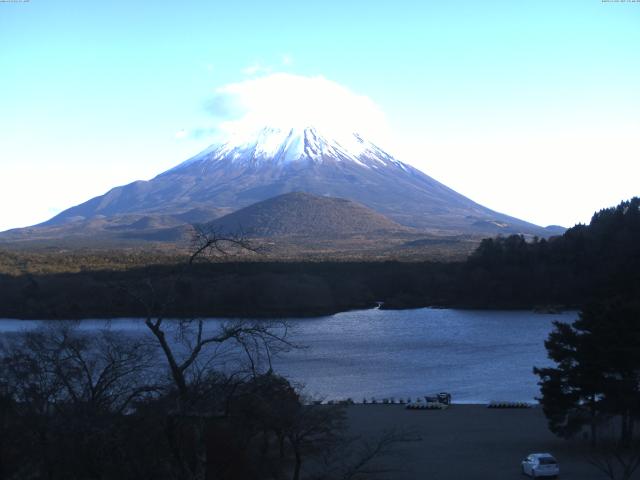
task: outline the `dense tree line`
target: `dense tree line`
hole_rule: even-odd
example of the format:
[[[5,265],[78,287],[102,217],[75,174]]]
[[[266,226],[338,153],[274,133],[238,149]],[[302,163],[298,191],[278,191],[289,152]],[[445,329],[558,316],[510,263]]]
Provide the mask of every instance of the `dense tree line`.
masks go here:
[[[640,420],[640,309],[639,268],[640,201],[636,198],[613,209],[603,210],[595,215],[589,227],[576,227],[559,240],[555,251],[543,253],[547,255],[563,254],[556,262],[570,262],[573,270],[588,279],[582,285],[589,300],[583,305],[578,319],[572,323],[556,322],[554,329],[545,343],[549,356],[556,364],[552,367],[533,369],[540,379],[541,393],[540,400],[551,431],[562,437],[589,436],[592,449],[588,460],[610,479],[630,479],[640,466],[640,438],[636,427]],[[539,245],[536,249],[524,249],[534,255],[542,253]]]
[[[640,199],[635,198],[616,207],[597,212],[589,225],[577,225],[558,238],[528,240],[521,236],[499,237],[485,240],[465,262],[232,262],[226,261],[194,265],[187,275],[180,275],[179,301],[175,302],[168,313],[179,318],[190,315],[271,317],[316,315],[373,306],[377,300],[385,302],[385,308],[406,308],[428,306],[483,308],[579,307],[597,298],[609,298],[616,295],[632,296],[640,293]],[[179,275],[184,258],[175,258],[174,263],[49,274],[0,275],[0,316],[18,318],[67,318],[144,316],[139,304],[116,287],[125,284],[134,289],[143,287],[151,277],[157,280],[157,288],[171,288]]]
[[[350,309],[371,308],[378,300],[401,306],[437,303],[447,296],[440,293],[451,280],[448,271],[448,265],[388,262],[374,263],[345,263],[339,262],[307,263],[259,262],[196,264],[187,275],[181,275],[178,292],[179,301],[169,307],[168,316],[183,317],[191,315],[253,317],[304,316],[327,314]],[[154,265],[122,271],[92,271],[42,275],[0,276],[0,316],[10,318],[97,318],[145,315],[144,309],[120,287],[126,284],[131,289],[144,289],[149,278],[153,278],[159,290],[171,290],[181,270],[175,265]]]
[[[519,236],[484,240],[465,265],[464,270],[472,280],[478,299],[499,305],[509,303],[509,297],[514,304],[550,304],[579,306],[597,299],[606,299],[617,296],[631,297],[640,293],[640,198],[636,197],[615,207],[602,210],[594,215],[589,225],[578,225],[568,230],[564,235],[548,239],[535,239],[531,243]],[[474,296],[462,282],[463,288],[470,299]]]

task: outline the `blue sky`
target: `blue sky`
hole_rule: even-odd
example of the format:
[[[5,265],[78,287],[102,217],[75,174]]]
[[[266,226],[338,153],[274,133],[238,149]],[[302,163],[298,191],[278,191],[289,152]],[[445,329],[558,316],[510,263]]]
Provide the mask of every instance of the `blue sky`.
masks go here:
[[[212,1],[96,2],[32,0],[24,3],[0,3],[0,229],[30,225],[120,184],[151,177],[196,153],[212,141],[207,134],[217,123],[206,107],[215,89],[280,72],[304,76],[322,76],[374,101],[384,114],[390,130],[390,152],[485,206],[541,224],[571,224],[588,221],[593,211],[640,193],[640,2],[565,1],[420,1],[226,2]]]

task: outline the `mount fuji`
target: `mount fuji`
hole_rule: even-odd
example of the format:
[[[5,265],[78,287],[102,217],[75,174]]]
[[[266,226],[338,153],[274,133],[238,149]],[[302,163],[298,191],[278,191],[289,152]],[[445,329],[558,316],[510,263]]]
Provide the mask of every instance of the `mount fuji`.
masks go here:
[[[387,217],[396,224],[429,234],[442,235],[457,234],[479,236],[516,233],[545,236],[562,232],[559,228],[544,228],[489,209],[456,192],[411,166],[402,162],[356,133],[330,135],[314,127],[292,128],[266,127],[251,135],[232,135],[225,141],[213,145],[186,161],[148,181],[138,181],[111,189],[106,193],[64,211],[40,225],[4,233],[3,237],[50,237],[76,235],[90,236],[96,232],[108,232],[112,235],[124,235],[133,231],[155,232],[170,239],[183,226],[193,223],[205,223],[266,199],[293,192],[302,192],[322,197],[343,198],[357,203]]]

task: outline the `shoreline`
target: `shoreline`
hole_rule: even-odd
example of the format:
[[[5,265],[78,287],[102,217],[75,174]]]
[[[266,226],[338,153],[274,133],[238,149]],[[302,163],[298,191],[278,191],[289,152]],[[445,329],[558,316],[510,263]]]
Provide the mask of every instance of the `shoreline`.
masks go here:
[[[488,306],[484,307],[476,306],[447,306],[435,305],[400,307],[395,308],[375,305],[368,308],[360,307],[337,310],[333,309],[323,310],[322,309],[310,312],[278,314],[273,312],[261,312],[261,314],[245,314],[234,312],[188,316],[171,316],[168,320],[202,319],[209,320],[227,320],[252,319],[264,321],[275,320],[314,319],[348,313],[372,311],[387,311],[438,310],[483,311],[510,312],[528,312],[538,315],[559,315],[578,311],[579,307],[565,306],[547,310],[535,307]],[[76,317],[71,315],[63,318],[56,316],[26,316],[2,317],[0,312],[0,322],[7,321],[115,321],[141,319],[145,317],[134,315],[120,315],[116,316],[102,315],[80,316]]]

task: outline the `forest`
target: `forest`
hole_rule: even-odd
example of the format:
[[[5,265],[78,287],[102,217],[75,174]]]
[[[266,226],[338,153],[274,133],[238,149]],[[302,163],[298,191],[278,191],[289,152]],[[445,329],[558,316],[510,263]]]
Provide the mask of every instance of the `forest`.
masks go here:
[[[393,261],[371,262],[328,261],[318,262],[231,261],[219,258],[188,265],[188,257],[159,255],[136,256],[127,252],[115,261],[113,254],[88,253],[81,259],[85,267],[68,268],[78,262],[78,253],[49,255],[14,252],[0,252],[0,316],[10,318],[102,318],[146,315],[139,296],[171,292],[174,301],[167,308],[166,315],[184,318],[197,316],[278,317],[311,316],[372,307],[378,302],[384,302],[383,308],[443,307],[501,309],[520,308],[545,310],[579,307],[589,300],[619,296],[638,298],[640,287],[640,198],[633,199],[595,213],[589,225],[576,225],[560,237],[528,240],[518,235],[485,239],[464,262],[407,262]]]

